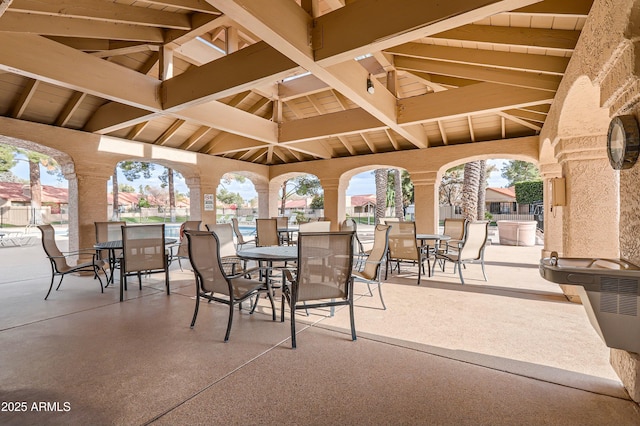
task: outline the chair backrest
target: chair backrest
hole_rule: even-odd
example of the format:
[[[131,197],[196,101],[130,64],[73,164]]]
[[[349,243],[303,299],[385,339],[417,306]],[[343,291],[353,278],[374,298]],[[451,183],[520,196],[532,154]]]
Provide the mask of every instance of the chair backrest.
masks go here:
[[[340,231],[357,231],[357,223],[351,218],[346,218],[340,225]]]
[[[349,297],[351,274],[353,262],[353,232],[327,232],[325,233],[300,233],[298,237],[298,256],[297,277],[296,300],[301,301],[325,299],[345,299]]]
[[[280,241],[277,230],[277,219],[256,219],[256,246],[275,246],[279,245]]]
[[[301,223],[299,226],[299,232],[330,232],[331,222],[329,221],[317,221],[315,222]]]
[[[238,245],[241,245],[246,243],[242,234],[239,228],[238,218],[232,218],[231,221],[232,226]]]
[[[201,221],[187,221],[181,224],[179,234],[179,244],[176,256],[184,258],[188,258],[188,241],[184,234],[186,230],[187,231],[197,231],[200,229]]]
[[[466,225],[465,238],[463,245],[459,253],[459,260],[475,260],[481,258],[488,238],[488,228],[489,224],[487,221],[473,222],[467,221]]]
[[[230,286],[223,272],[219,250],[220,246],[218,238],[215,233],[211,232],[197,231],[186,231],[188,242],[190,260],[195,273],[198,278],[197,282],[202,292],[212,292],[230,295]]]
[[[164,224],[154,224],[152,225],[122,226],[123,246],[123,256],[124,262],[123,269],[123,273],[150,270],[159,270],[166,269],[166,265]]]
[[[384,217],[379,219],[379,223],[382,224],[395,223],[400,222],[400,219],[396,217]]]
[[[444,221],[444,234],[450,236],[452,240],[464,240],[464,237],[467,219],[447,218]]]
[[[97,243],[112,241],[122,240],[122,226],[126,226],[126,222],[122,221],[116,221],[112,222],[95,222],[96,240]]]
[[[285,216],[279,216],[277,217],[272,217],[272,219],[276,219],[278,228],[288,228],[289,222],[289,217]]]
[[[220,257],[222,258],[230,256],[236,256],[236,249],[233,238],[233,229],[232,224],[228,223],[218,223],[214,224],[206,224],[208,231],[215,233],[218,239],[219,245],[219,249]]]
[[[123,221],[116,221],[112,222],[95,222],[96,240],[97,243],[112,241],[122,240],[122,226],[126,226],[127,223]],[[101,250],[99,254],[100,258],[103,259],[108,257],[108,250]],[[121,256],[121,251],[117,251],[116,255],[117,257]]]
[[[389,242],[389,235],[391,227],[390,225],[377,224],[375,228],[374,233],[374,242],[370,253],[366,260],[364,268],[361,272],[361,275],[365,278],[371,280],[376,278],[382,261],[386,255]]]
[[[59,249],[55,241],[55,230],[52,225],[37,225],[42,234],[42,242],[43,248],[46,254],[55,264],[56,270],[61,271],[68,267],[68,265],[62,253]]]
[[[416,236],[415,222],[398,222],[390,224],[391,228],[389,234],[389,256],[394,259],[419,260],[418,247]]]

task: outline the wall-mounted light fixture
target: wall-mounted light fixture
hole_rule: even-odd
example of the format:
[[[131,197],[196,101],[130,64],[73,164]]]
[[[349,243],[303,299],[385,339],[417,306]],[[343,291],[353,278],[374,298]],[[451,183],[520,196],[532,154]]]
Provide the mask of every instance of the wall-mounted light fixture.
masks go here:
[[[371,94],[373,94],[375,93],[375,89],[371,79],[371,75],[370,73],[367,79],[367,92]]]

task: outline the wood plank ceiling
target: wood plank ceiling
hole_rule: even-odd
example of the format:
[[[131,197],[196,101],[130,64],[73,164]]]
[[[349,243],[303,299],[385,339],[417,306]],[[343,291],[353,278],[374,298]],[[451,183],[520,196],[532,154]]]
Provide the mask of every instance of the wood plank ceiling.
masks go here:
[[[0,115],[18,119],[263,164],[276,164],[505,139],[539,134],[591,7],[592,0],[477,0],[434,2],[415,0],[0,0]],[[371,78],[374,94],[367,91],[367,78]]]

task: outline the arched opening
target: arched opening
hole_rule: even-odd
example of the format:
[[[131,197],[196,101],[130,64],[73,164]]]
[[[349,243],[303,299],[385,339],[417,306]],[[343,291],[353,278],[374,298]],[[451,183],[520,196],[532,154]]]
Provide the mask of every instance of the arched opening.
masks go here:
[[[269,185],[270,201],[269,207],[270,216],[285,216],[289,217],[289,223],[299,223],[311,220],[316,220],[324,218],[324,190],[320,180],[315,174],[294,172],[281,175],[271,180]]]
[[[245,173],[233,172],[223,175],[217,188],[216,195],[216,220],[219,224],[228,222],[235,217],[238,221],[242,231],[248,231],[245,233],[251,233],[251,229],[254,229],[255,224],[255,219],[258,215],[258,195],[255,185],[250,176]]]

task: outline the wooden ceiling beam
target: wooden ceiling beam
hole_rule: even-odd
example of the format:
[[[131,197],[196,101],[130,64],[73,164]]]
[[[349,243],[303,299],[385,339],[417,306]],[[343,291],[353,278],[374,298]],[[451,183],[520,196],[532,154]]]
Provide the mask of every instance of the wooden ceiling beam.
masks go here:
[[[153,111],[159,111],[161,107],[157,94],[160,86],[160,81],[124,67],[91,56],[37,35],[0,32],[0,69],[74,90],[117,101],[128,105]],[[65,58],[64,62],[58,59]]]
[[[479,83],[473,85],[444,92],[432,93],[405,99],[399,100],[399,121],[403,124],[418,123],[466,116],[470,114],[481,114],[511,109],[533,104],[551,103],[555,94],[551,92],[519,87],[508,86],[492,83]]]
[[[477,80],[515,86],[532,88],[542,90],[546,90],[555,92],[559,86],[562,79],[562,75],[553,75],[529,72],[500,69],[482,66],[433,60],[421,59],[410,57],[400,56],[395,58],[395,65],[398,69],[422,72],[432,74],[444,75],[451,77]]]
[[[183,30],[191,30],[191,25],[188,14],[179,14],[143,7],[134,7],[124,4],[94,0],[57,0],[53,2],[46,2],[38,0],[14,0],[11,6],[10,12],[43,15],[51,17],[66,17],[95,22],[110,22],[152,27],[159,27]]]
[[[54,36],[133,41],[152,43],[164,43],[163,29],[157,27],[139,26],[112,22],[79,20],[74,18],[14,13],[9,8],[0,21],[0,31],[17,33],[34,34]]]
[[[563,53],[569,53],[574,50],[580,35],[580,31],[574,30],[562,30],[531,28],[503,27],[480,25],[466,25],[456,28],[430,36],[436,39],[445,39],[461,41],[486,43],[553,50]]]
[[[518,71],[526,71],[563,76],[570,58],[562,57],[486,50],[482,49],[468,49],[457,47],[440,46],[421,43],[407,43],[386,50],[387,53],[415,58],[428,59],[472,65],[494,67],[494,68]]]
[[[56,119],[55,124],[57,126],[63,127],[67,125],[71,118],[82,102],[86,97],[86,93],[76,91],[67,102],[62,110],[58,115]]]

